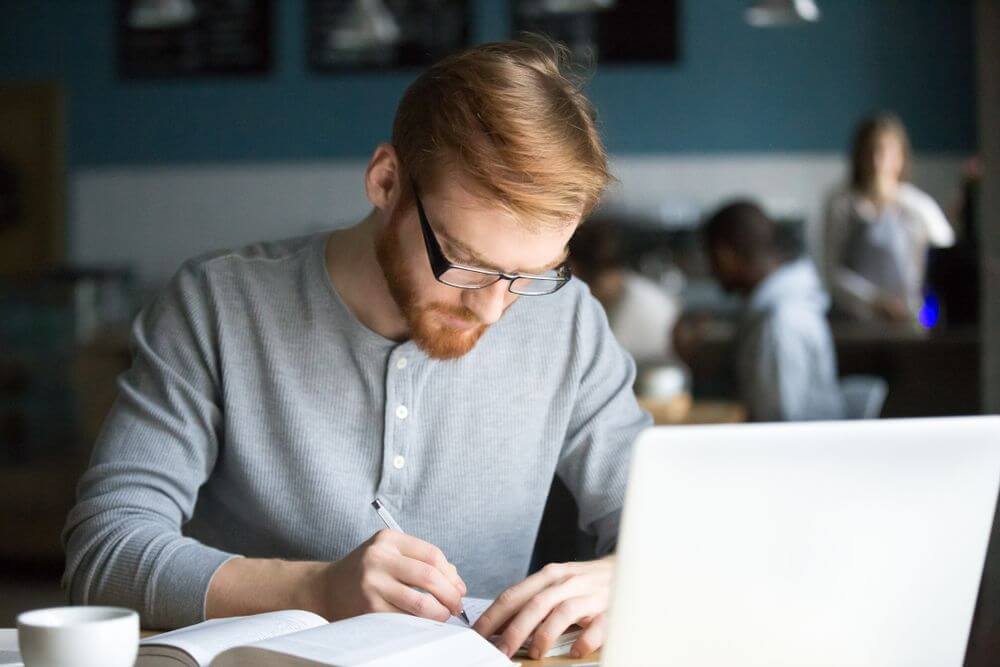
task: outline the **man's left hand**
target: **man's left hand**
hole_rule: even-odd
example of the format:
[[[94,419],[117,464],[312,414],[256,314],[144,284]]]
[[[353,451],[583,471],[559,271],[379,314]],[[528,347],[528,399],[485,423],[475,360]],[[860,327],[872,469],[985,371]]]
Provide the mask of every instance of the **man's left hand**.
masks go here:
[[[550,564],[520,583],[505,590],[475,623],[474,629],[488,639],[497,633],[496,647],[509,657],[531,636],[529,655],[533,660],[544,656],[557,638],[574,623],[584,629],[572,646],[571,657],[582,657],[601,647],[605,641],[606,621],[614,563],[614,555],[593,561]]]

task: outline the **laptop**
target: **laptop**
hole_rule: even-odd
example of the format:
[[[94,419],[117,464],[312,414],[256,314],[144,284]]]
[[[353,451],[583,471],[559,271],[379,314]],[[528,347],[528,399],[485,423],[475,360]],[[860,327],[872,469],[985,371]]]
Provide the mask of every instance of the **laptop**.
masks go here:
[[[656,427],[643,432],[635,445],[619,539],[617,569],[609,616],[608,637],[601,661],[603,667],[662,665],[684,667],[958,667],[962,665],[1000,486],[1000,417],[956,418],[726,426]]]

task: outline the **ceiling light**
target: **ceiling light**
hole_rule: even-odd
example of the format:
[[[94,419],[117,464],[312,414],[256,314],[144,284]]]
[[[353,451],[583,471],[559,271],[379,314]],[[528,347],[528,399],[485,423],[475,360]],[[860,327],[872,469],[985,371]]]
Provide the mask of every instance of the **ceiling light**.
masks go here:
[[[814,0],[757,0],[747,8],[744,15],[746,22],[755,27],[776,27],[818,21],[820,17],[820,11]]]

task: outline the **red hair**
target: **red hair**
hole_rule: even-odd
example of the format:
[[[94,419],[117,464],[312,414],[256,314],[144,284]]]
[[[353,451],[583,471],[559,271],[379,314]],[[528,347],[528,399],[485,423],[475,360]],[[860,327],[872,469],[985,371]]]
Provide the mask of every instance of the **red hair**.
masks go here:
[[[404,93],[394,120],[392,141],[406,174],[411,175],[425,189],[432,187],[448,167],[465,176],[477,195],[500,205],[529,227],[557,228],[576,223],[593,209],[610,178],[606,153],[595,125],[595,111],[576,81],[565,72],[568,50],[545,39],[484,44],[444,59],[420,75]]]

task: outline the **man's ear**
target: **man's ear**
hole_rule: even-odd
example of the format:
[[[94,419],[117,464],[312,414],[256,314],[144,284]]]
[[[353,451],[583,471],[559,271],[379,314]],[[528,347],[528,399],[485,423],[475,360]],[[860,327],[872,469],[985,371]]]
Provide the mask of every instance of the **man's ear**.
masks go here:
[[[398,199],[402,188],[400,162],[393,146],[387,143],[382,143],[375,148],[365,173],[365,187],[367,198],[374,207],[383,211],[392,207]]]

